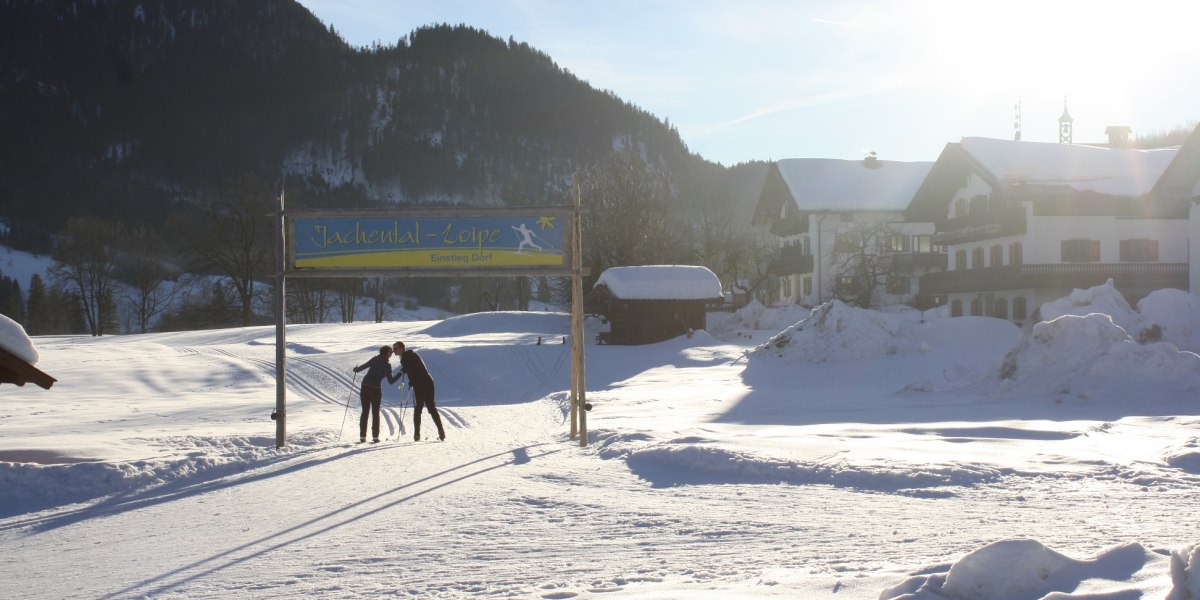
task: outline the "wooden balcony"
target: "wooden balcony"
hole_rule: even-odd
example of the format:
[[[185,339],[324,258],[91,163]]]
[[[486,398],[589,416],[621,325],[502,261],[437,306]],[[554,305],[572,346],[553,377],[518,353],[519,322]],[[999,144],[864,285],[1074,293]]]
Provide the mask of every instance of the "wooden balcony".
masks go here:
[[[812,254],[802,254],[799,246],[781,247],[780,256],[769,263],[768,270],[769,275],[778,276],[813,273],[814,260]]]
[[[803,234],[808,232],[808,217],[806,213],[772,221],[770,228],[770,232],[777,237],[786,237]]]
[[[943,253],[899,253],[891,255],[891,271],[895,273],[918,274],[936,270],[944,271],[948,265],[948,255]]]
[[[1014,235],[1022,235],[1026,233],[1026,222],[1024,209],[1019,207],[969,215],[940,222],[936,226],[936,232],[933,237],[934,243],[944,245],[959,244]]]
[[[1141,296],[1154,290],[1166,288],[1187,289],[1189,273],[1187,263],[1065,263],[1061,264],[1032,264],[979,269],[959,270],[926,274],[920,278],[920,294],[944,296],[951,293],[983,292],[1010,289],[1032,288],[1055,289],[1087,288],[1102,284],[1111,277],[1117,289],[1130,296]]]

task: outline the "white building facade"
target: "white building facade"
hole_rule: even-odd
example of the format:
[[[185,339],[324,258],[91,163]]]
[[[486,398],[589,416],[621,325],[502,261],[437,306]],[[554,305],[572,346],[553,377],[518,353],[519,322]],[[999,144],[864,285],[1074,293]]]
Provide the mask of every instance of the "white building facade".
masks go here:
[[[1110,279],[1132,303],[1156,289],[1188,286],[1189,230],[1187,207],[1176,199],[1163,199],[1151,191],[1175,156],[1177,149],[1137,150],[975,138],[967,138],[958,144],[949,144],[910,206],[909,218],[928,218],[938,222],[934,240],[948,249],[948,270],[926,275],[921,284],[926,293],[934,294],[939,304],[948,304],[951,316],[990,316],[1024,323],[1036,318],[1037,306],[1067,295],[1073,288],[1087,288]]]

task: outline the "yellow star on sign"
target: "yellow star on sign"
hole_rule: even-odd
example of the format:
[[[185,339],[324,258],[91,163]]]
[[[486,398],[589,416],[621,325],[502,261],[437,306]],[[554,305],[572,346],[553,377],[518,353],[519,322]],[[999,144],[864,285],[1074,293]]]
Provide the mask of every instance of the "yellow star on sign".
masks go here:
[[[538,219],[537,224],[540,225],[542,230],[549,228],[553,228],[555,226],[554,223],[557,217],[547,216],[543,216]]]

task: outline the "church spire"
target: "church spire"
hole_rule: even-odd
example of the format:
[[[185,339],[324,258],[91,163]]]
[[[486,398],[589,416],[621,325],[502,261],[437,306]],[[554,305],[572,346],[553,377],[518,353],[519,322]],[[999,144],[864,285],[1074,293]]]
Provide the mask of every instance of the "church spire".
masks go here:
[[[1064,109],[1062,115],[1059,119],[1059,143],[1072,144],[1073,140],[1072,128],[1073,120],[1068,111],[1066,98],[1064,96]]]

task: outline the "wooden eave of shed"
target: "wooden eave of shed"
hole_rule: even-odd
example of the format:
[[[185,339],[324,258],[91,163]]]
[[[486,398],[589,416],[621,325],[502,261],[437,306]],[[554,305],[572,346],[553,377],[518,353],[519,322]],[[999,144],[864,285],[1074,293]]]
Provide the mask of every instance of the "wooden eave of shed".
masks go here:
[[[6,349],[0,347],[0,383],[11,383],[22,387],[29,381],[45,389],[49,389],[57,380],[21,359]]]

